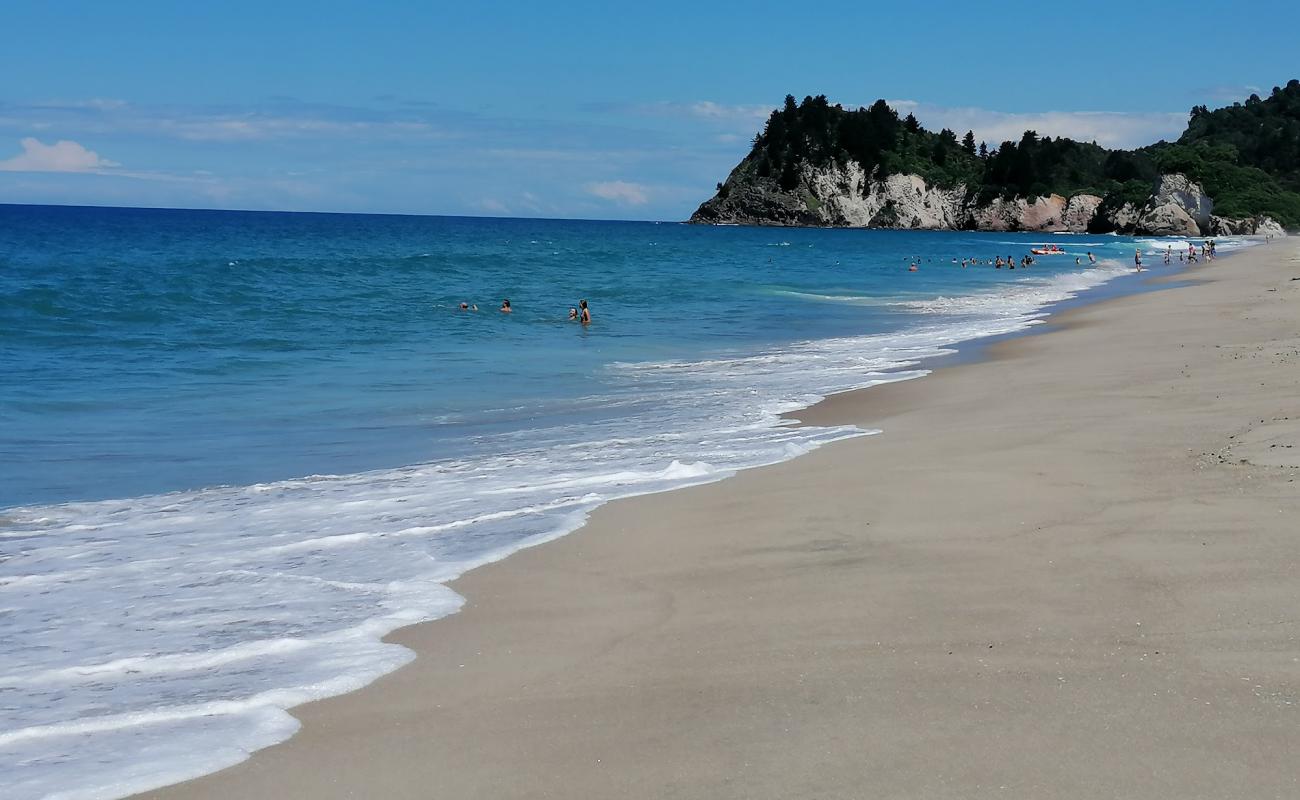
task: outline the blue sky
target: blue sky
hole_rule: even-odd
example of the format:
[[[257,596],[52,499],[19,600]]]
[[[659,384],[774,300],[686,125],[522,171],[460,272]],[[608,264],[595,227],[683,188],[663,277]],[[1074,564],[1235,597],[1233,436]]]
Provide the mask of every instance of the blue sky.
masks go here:
[[[832,101],[855,107],[883,96],[930,127],[972,128],[992,144],[1027,128],[1128,147],[1178,135],[1192,104],[1221,105],[1300,76],[1293,39],[1300,26],[1300,4],[1266,1],[1239,13],[1201,0],[1177,3],[734,3],[296,2],[18,2],[0,8],[5,30],[0,58],[0,202],[645,219],[684,219],[747,150],[749,140],[784,95],[826,94]]]

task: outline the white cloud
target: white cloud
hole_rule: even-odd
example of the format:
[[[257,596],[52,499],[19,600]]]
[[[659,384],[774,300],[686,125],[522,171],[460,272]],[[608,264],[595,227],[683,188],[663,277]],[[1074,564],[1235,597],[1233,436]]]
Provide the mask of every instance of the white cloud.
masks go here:
[[[508,215],[511,209],[504,203],[494,198],[483,198],[473,204],[475,209],[486,213],[493,214]]]
[[[1018,141],[1026,130],[1034,130],[1041,136],[1065,136],[1080,141],[1093,141],[1110,148],[1131,148],[1151,144],[1161,139],[1174,139],[1182,132],[1187,120],[1187,112],[1133,112],[1051,111],[1028,113],[1001,112],[971,107],[945,107],[908,100],[889,100],[889,104],[902,115],[912,113],[927,129],[936,130],[947,127],[961,135],[967,130],[973,130],[977,141],[986,141],[992,148],[1004,141]]]
[[[766,120],[774,109],[770,106],[749,104],[729,105],[721,104],[711,101],[700,101],[679,107],[688,115],[713,120],[748,120],[759,121]]]
[[[587,184],[585,188],[587,192],[603,199],[612,201],[621,205],[636,206],[647,204],[649,197],[648,189],[642,185],[625,181],[618,180],[614,181],[600,182]]]
[[[633,104],[611,103],[594,104],[591,108],[600,111],[611,111],[629,113],[645,116],[686,118],[702,121],[715,126],[751,131],[761,126],[773,110],[772,106],[756,104],[725,104],[707,100],[690,102],[674,102],[666,101]]]
[[[116,162],[107,160],[76,142],[68,140],[61,140],[49,145],[44,144],[34,137],[26,137],[20,143],[24,151],[16,156],[0,162],[0,171],[25,172],[97,172],[104,169],[119,166]]]
[[[1244,102],[1252,93],[1267,97],[1267,92],[1259,86],[1248,84],[1243,85],[1221,85],[1196,89],[1197,94],[1207,96],[1215,101],[1227,103]]]

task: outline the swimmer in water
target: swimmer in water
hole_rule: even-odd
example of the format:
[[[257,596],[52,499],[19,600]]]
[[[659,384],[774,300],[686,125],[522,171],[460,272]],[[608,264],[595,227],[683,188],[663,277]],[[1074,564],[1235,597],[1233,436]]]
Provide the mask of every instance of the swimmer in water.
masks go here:
[[[1087,254],[1090,264],[1096,264],[1096,259],[1092,252],[1088,250]]]
[[[587,300],[580,300],[579,307],[580,311],[579,320],[583,325],[589,325],[591,322],[591,315],[588,306]]]
[[[577,308],[571,307],[568,312],[568,320],[572,321],[576,321],[579,317]]]
[[[509,299],[503,299],[502,304],[499,310],[503,313],[512,313],[511,303]]]

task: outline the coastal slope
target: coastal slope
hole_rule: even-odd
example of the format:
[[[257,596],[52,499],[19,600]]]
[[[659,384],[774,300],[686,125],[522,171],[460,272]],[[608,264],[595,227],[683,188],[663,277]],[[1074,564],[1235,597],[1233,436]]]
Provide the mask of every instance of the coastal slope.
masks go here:
[[[1121,298],[1054,317],[1056,330],[994,344],[981,362],[944,368],[927,378],[836,396],[798,416],[819,423],[852,423],[885,431],[708,486],[620,501],[599,509],[582,531],[470,573],[454,584],[468,605],[456,616],[402,630],[391,637],[419,653],[417,661],[356,693],[300,707],[301,733],[232,769],[144,796],[151,798],[708,797],[1146,798],[1289,797],[1300,794],[1299,655],[1295,575],[1300,566],[1296,453],[1300,344],[1294,324],[1300,293],[1295,249],[1276,243],[1196,269],[1185,285]]]

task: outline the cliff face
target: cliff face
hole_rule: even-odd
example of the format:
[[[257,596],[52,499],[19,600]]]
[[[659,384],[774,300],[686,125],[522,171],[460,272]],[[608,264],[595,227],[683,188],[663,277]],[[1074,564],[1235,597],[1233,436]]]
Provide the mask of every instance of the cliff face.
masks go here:
[[[1199,185],[1180,174],[1164,175],[1156,182],[1147,201],[1139,207],[1131,203],[1104,210],[1101,197],[1090,195],[1000,198],[979,205],[964,184],[949,188],[930,185],[918,175],[892,175],[882,178],[865,174],[857,162],[799,169],[792,187],[784,190],[774,176],[761,176],[756,163],[748,158],[735,168],[714,197],[702,204],[689,220],[694,223],[958,230],[1057,232],[1112,231],[1128,234],[1188,236],[1270,233],[1283,236],[1282,227],[1269,218],[1224,219],[1213,215],[1213,203]]]
[[[970,224],[965,227],[987,231],[1059,231],[1082,232],[1087,230],[1096,214],[1103,198],[1093,195],[1081,194],[1068,198],[1055,194],[1046,197],[1005,199],[1000,197],[994,199],[985,206],[969,206]]]

